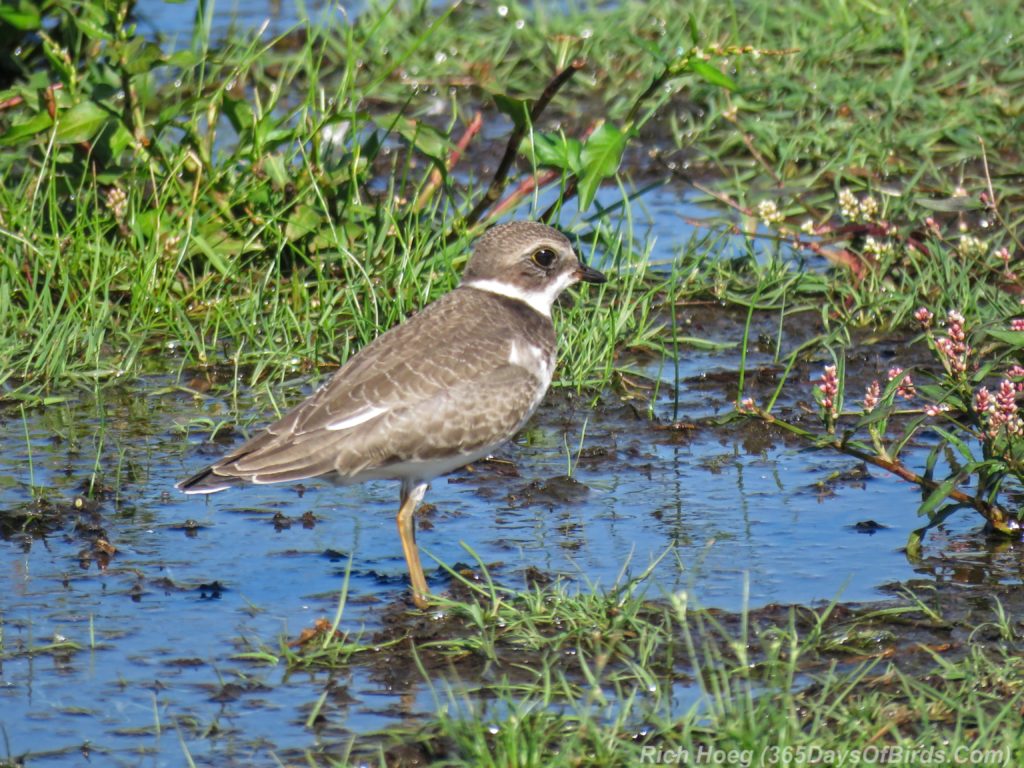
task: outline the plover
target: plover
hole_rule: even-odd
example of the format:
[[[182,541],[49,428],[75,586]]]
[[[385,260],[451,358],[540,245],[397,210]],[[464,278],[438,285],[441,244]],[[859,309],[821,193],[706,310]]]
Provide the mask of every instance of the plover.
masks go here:
[[[314,394],[225,457],[175,486],[190,495],[212,493],[246,482],[261,484],[296,481],[321,476],[343,484],[375,479],[401,480],[401,494],[397,522],[416,606],[425,607],[428,590],[415,541],[414,512],[431,480],[487,456],[521,429],[542,400],[550,384],[556,360],[556,338],[551,316],[552,304],[566,288],[578,282],[603,283],[606,276],[580,262],[565,235],[541,223],[519,221],[492,227],[477,240],[459,286],[399,325],[387,331],[352,357]]]

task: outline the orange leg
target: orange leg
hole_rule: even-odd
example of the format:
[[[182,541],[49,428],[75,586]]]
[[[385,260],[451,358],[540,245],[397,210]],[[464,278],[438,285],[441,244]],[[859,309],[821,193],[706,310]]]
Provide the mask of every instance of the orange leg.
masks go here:
[[[415,540],[414,516],[415,508],[422,499],[427,489],[427,483],[413,484],[402,482],[401,504],[397,517],[397,525],[409,573],[412,590],[412,598],[415,605],[422,610],[428,607],[427,597],[428,589]]]

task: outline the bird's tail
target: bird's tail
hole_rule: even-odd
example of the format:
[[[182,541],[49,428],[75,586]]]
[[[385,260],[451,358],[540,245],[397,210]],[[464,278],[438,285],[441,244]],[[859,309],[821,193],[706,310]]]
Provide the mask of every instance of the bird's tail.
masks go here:
[[[190,477],[177,483],[174,488],[187,494],[208,494],[218,492],[236,486],[243,482],[242,478],[224,476],[214,473],[214,466],[209,466]]]

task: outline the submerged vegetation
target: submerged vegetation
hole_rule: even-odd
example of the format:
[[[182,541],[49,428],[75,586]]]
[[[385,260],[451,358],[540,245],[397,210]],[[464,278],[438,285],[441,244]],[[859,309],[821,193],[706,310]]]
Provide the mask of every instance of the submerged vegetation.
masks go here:
[[[919,487],[921,524],[908,541],[908,558],[920,563],[923,535],[963,508],[976,511],[992,531],[1019,537],[1024,473],[1024,424],[1016,402],[1024,386],[1021,143],[1024,77],[1014,4],[921,2],[891,9],[867,3],[691,3],[686,17],[669,1],[545,9],[545,4],[376,3],[354,19],[328,12],[276,37],[254,29],[216,35],[212,2],[200,2],[189,39],[153,40],[141,33],[130,0],[20,0],[0,6],[0,404],[23,414],[74,392],[168,368],[181,374],[192,396],[256,386],[273,406],[296,374],[327,374],[369,340],[454,285],[473,236],[504,216],[547,218],[575,236],[581,253],[615,278],[558,315],[564,342],[555,385],[594,397],[609,393],[667,432],[694,428],[679,411],[679,359],[695,349],[736,346],[742,365],[726,385],[736,410],[702,421],[709,430],[753,424],[849,456]],[[632,580],[609,591],[579,594],[560,583],[514,591],[493,584],[480,562],[480,583],[453,573],[461,597],[439,601],[428,629],[405,616],[391,633],[371,638],[346,635],[342,612],[292,641],[247,643],[235,659],[312,674],[385,661],[433,681],[454,670],[456,681],[436,685],[437,717],[381,735],[370,751],[329,731],[332,686],[315,695],[305,725],[333,747],[303,756],[311,764],[443,762],[452,765],[610,765],[669,762],[712,749],[742,762],[853,764],[825,756],[852,746],[887,761],[1007,763],[1021,754],[1020,622],[994,598],[982,616],[948,619],[937,601],[911,595],[894,607],[771,609],[732,617],[693,608],[685,592],[647,597]],[[0,661],[78,653],[92,641],[56,637],[18,646],[0,621]],[[733,338],[696,338],[684,319],[713,303],[736,320]],[[180,722],[183,745],[218,729]],[[48,509],[36,504],[24,518],[56,526]],[[650,200],[669,191],[673,210],[649,213]],[[895,358],[875,353],[883,339],[900,348]],[[208,413],[190,428],[217,433]],[[111,489],[98,481],[84,489],[95,499]],[[469,694],[457,682],[479,674]],[[666,361],[653,379],[649,360]]]

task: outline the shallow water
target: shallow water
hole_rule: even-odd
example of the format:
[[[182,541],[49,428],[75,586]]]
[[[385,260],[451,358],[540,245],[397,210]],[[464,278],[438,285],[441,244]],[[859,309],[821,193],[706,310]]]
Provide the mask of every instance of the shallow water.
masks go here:
[[[26,753],[31,766],[124,765],[276,766],[278,758],[322,751],[338,753],[375,731],[429,716],[450,680],[394,679],[376,666],[353,664],[331,674],[294,672],[244,661],[235,655],[295,637],[320,617],[332,617],[350,557],[352,572],[343,630],[371,633],[407,598],[405,565],[394,526],[398,487],[385,482],[342,488],[325,485],[251,487],[207,498],[178,495],[172,485],[233,445],[205,446],[202,428],[187,437],[176,428],[199,418],[267,422],[269,401],[244,390],[239,404],[224,397],[195,397],[171,375],[150,377],[119,390],[80,394],[44,409],[0,413],[0,763]],[[732,610],[775,603],[876,600],[900,582],[1019,583],[1019,545],[990,546],[966,512],[929,536],[923,561],[911,564],[901,550],[917,519],[919,492],[875,470],[864,474],[853,460],[771,438],[758,425],[686,428],[686,421],[730,412],[738,354],[686,351],[679,361],[637,364],[665,384],[650,422],[643,406],[607,392],[594,408],[555,391],[523,433],[497,459],[434,481],[418,535],[431,587],[444,593],[450,580],[431,558],[449,564],[484,562],[497,582],[519,588],[534,570],[568,579],[579,589],[604,588],[662,558],[646,584],[651,598],[686,589],[698,604]],[[664,187],[645,194],[635,232],[657,240],[651,260],[667,263],[704,212],[685,203],[677,188]],[[738,342],[743,319],[695,307],[679,318],[694,336]],[[188,35],[189,5],[141,4],[142,17],[166,32]],[[97,504],[74,505],[96,472],[104,489]],[[327,693],[324,720],[315,730],[304,725],[318,698]],[[309,392],[309,385],[278,388],[278,402],[294,402]],[[37,649],[67,639],[81,649],[47,652]],[[241,23],[256,26],[267,11],[249,8]],[[750,369],[774,366],[770,356],[753,354]],[[725,238],[722,253],[746,248],[741,238]],[[614,206],[620,193],[612,187],[601,192],[601,203]],[[679,685],[680,707],[689,707],[692,690]],[[881,526],[868,536],[856,524],[870,519]],[[287,11],[280,18],[279,32],[293,22]]]
[[[310,0],[303,4],[306,10],[303,17],[296,3],[277,0],[256,1],[226,0],[207,0],[205,6],[213,10],[212,29],[217,30],[256,30],[266,24],[265,39],[288,32],[304,18],[323,21],[331,16],[341,20],[358,15],[366,6],[365,2],[328,3],[323,0]],[[174,48],[187,46],[193,30],[198,0],[141,0],[135,4],[134,14],[138,22],[140,33],[147,36],[160,36]]]
[[[373,670],[354,664],[333,681],[325,673],[286,673],[232,658],[238,652],[276,645],[334,612],[349,554],[353,569],[343,629],[369,632],[380,627],[383,610],[406,600],[405,567],[393,522],[398,489],[387,481],[343,488],[311,483],[300,493],[293,487],[257,486],[204,498],[177,494],[172,484],[213,456],[198,432],[186,439],[175,427],[198,417],[220,418],[232,411],[228,400],[194,397],[169,378],[154,377],[98,400],[91,393],[41,410],[6,414],[0,469],[0,495],[3,652],[0,662],[0,721],[12,756],[32,752],[31,765],[80,765],[85,753],[103,765],[180,765],[186,752],[200,765],[272,765],[275,755],[321,749],[436,709],[426,681],[381,679]],[[502,584],[521,586],[528,568],[608,588],[624,570],[635,575],[669,549],[649,580],[649,596],[686,589],[703,605],[734,609],[766,603],[876,600],[885,586],[917,575],[901,551],[919,498],[910,487],[874,472],[820,482],[857,466],[845,458],[767,440],[757,427],[664,430],[672,406],[667,397],[658,405],[658,426],[609,393],[592,410],[556,391],[501,459],[436,480],[426,499],[435,506],[418,535],[433,590],[446,591],[448,577],[430,561],[473,563],[469,545]],[[987,581],[1014,577],[987,548],[966,514],[929,541],[924,578]],[[677,406],[691,418],[725,407],[726,395],[688,385]],[[97,465],[110,492],[93,508],[72,506]],[[735,366],[731,354],[688,356],[682,373]],[[327,685],[332,693],[325,727],[307,731],[303,721]],[[22,652],[64,637],[84,647],[78,652],[28,655]],[[857,534],[852,525],[869,518],[886,527],[873,535]],[[101,535],[117,550],[107,562],[96,542]],[[264,401],[239,403],[242,413],[267,411]],[[31,502],[30,480],[52,504]],[[565,482],[568,445],[576,483]],[[280,394],[290,401],[304,390],[291,386]]]

